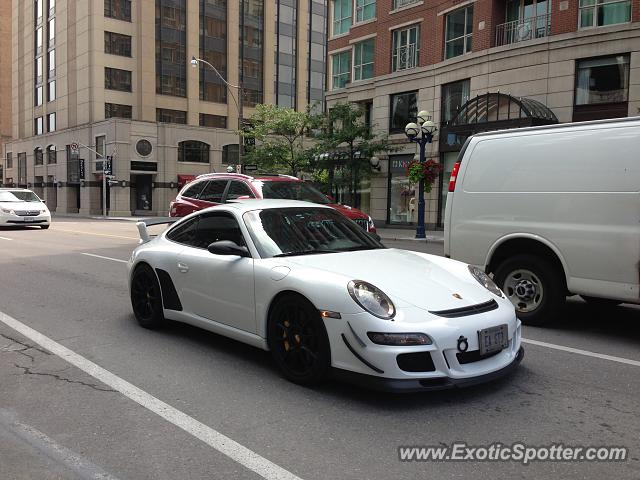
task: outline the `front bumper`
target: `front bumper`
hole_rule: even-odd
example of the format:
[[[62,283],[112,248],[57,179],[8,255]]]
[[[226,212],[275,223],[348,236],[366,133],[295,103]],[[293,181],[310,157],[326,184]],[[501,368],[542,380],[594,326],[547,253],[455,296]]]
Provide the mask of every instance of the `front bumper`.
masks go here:
[[[0,226],[11,226],[34,225],[49,225],[51,222],[51,216],[46,214],[42,214],[35,216],[29,216],[7,215],[0,215]]]
[[[524,348],[520,347],[511,363],[499,370],[477,376],[466,378],[434,377],[405,379],[396,379],[364,374],[341,369],[333,369],[333,377],[339,380],[344,381],[361,387],[384,392],[405,393],[424,391],[430,391],[469,387],[480,384],[496,380],[510,374],[518,367],[524,356]]]

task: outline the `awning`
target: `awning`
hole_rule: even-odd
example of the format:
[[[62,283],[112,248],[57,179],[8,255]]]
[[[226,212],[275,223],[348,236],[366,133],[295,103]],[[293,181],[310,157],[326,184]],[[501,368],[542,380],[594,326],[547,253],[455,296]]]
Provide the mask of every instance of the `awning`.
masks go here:
[[[196,178],[196,175],[195,175],[178,174],[178,183],[179,187],[181,187],[192,181]]]

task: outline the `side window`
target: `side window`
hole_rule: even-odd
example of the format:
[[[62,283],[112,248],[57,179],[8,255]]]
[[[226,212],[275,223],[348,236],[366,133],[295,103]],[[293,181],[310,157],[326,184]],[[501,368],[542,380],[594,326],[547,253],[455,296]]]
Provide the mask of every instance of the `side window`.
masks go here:
[[[200,216],[200,220],[197,227],[196,241],[194,246],[205,249],[212,243],[217,241],[228,240],[232,241],[238,245],[242,246],[246,245],[238,223],[234,217],[229,214],[221,213],[213,213],[211,214],[204,214]]]
[[[210,180],[200,195],[199,200],[216,203],[221,203],[224,192],[228,182],[227,180]]]
[[[195,217],[174,227],[166,234],[168,239],[177,243],[183,244],[191,246],[195,246],[198,221],[200,217]]]
[[[204,181],[200,181],[198,182],[194,182],[180,195],[183,197],[192,198],[196,199],[206,184],[208,182]]]
[[[233,200],[238,198],[242,196],[247,196],[250,198],[256,198],[250,187],[243,182],[237,181],[232,181],[229,189],[227,195],[226,200]]]

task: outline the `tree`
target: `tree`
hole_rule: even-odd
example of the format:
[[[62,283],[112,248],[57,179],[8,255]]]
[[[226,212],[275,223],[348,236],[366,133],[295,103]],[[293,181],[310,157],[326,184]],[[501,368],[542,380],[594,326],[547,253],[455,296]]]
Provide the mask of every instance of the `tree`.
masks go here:
[[[351,194],[351,198],[355,199],[360,181],[369,177],[371,170],[369,162],[373,156],[395,150],[385,135],[375,136],[372,131],[372,126],[366,123],[363,109],[356,105],[347,103],[338,103],[330,108],[328,112],[315,116],[311,123],[313,127],[317,129],[314,138],[317,142],[314,166],[316,170],[327,170],[327,180],[329,192],[333,191],[334,186],[345,186]]]
[[[256,145],[248,149],[245,155],[245,162],[254,163],[264,170],[285,171],[296,177],[300,171],[308,170],[310,156],[309,149],[305,149],[304,140],[305,135],[313,125],[314,117],[308,111],[299,112],[292,109],[280,108],[274,105],[259,104],[250,120],[252,128],[245,130],[244,137],[256,140]]]

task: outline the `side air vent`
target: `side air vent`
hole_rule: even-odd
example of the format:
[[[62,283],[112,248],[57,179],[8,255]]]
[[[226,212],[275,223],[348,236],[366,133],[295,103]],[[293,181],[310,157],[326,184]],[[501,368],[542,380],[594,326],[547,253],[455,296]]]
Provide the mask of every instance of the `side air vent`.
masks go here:
[[[442,317],[449,318],[453,318],[466,316],[478,314],[490,311],[498,308],[498,305],[496,301],[492,299],[490,301],[479,304],[447,310],[433,311],[428,312]]]

